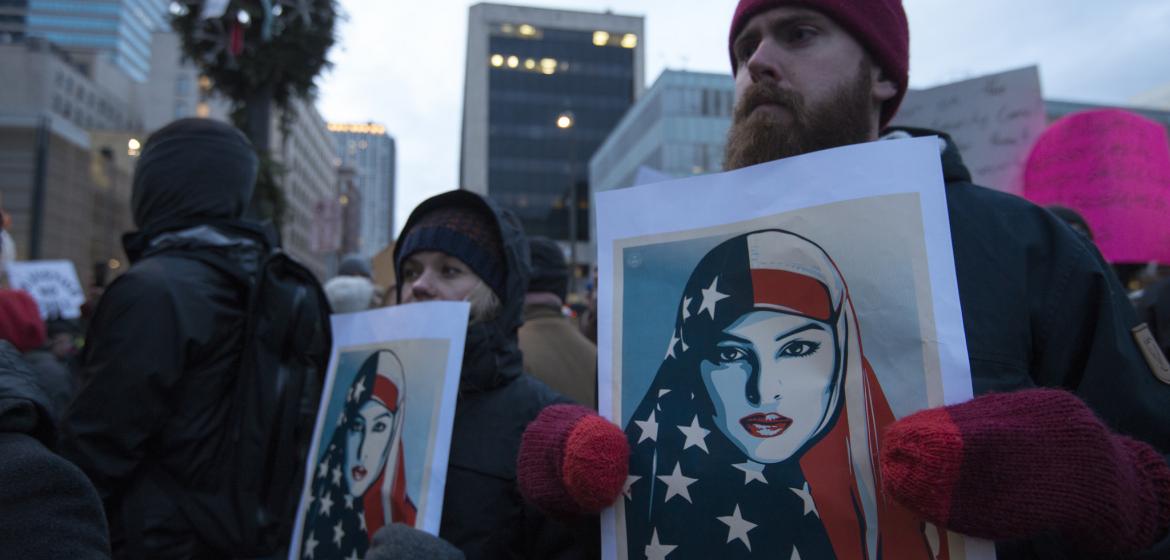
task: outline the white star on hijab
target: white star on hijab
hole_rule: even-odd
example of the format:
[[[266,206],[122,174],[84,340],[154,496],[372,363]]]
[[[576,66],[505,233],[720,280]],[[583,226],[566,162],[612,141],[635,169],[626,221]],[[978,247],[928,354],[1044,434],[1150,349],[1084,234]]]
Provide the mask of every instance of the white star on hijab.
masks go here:
[[[678,426],[678,428],[686,437],[683,447],[684,450],[693,447],[697,447],[708,453],[709,451],[705,442],[705,436],[711,432],[701,427],[697,415],[693,419],[691,426]]]
[[[677,330],[672,333],[671,339],[669,343],[668,351],[664,359],[675,358],[675,348],[680,340],[677,335]]]
[[[795,494],[802,499],[804,507],[804,511],[803,515],[807,515],[811,513],[815,515],[819,518],[819,511],[817,511],[816,506],[811,495],[810,489],[807,480],[804,484],[802,489],[792,488],[788,488]]]
[[[656,528],[654,529],[651,542],[645,548],[645,554],[648,560],[665,560],[668,555],[677,548],[677,545],[669,545],[661,544],[658,537]]]
[[[680,496],[688,502],[693,503],[689,493],[689,486],[695,483],[698,479],[687,477],[681,471],[681,464],[676,462],[676,466],[671,475],[659,475],[658,478],[668,486],[664,503],[676,496]]]
[[[642,477],[634,475],[628,475],[623,489],[623,493],[627,499],[632,499],[631,490],[634,483],[642,478]]]
[[[702,299],[699,310],[697,314],[700,314],[706,310],[713,321],[715,317],[715,307],[718,302],[731,296],[720,293],[717,288],[718,276],[713,279],[710,287],[702,290]]]
[[[748,462],[732,465],[733,467],[742,471],[745,473],[745,480],[744,484],[747,485],[753,481],[758,481],[765,484],[769,484],[763,474],[764,465],[750,461],[746,461]]]
[[[748,534],[749,531],[757,527],[757,525],[745,520],[741,514],[740,508],[737,504],[731,516],[721,516],[716,519],[728,526],[729,531],[726,543],[730,543],[734,540],[739,540],[746,546],[748,551],[751,552],[751,546]]]
[[[305,543],[305,547],[303,555],[304,559],[313,559],[315,556],[315,549],[319,544],[311,533]]]
[[[324,492],[322,496],[318,499],[321,505],[320,512],[323,517],[328,517],[331,511],[333,504],[333,502],[328,492]]]
[[[655,415],[655,411],[652,410],[649,416],[646,420],[635,420],[635,422],[641,430],[641,434],[638,441],[639,444],[648,439],[656,442],[658,433],[658,424]]]

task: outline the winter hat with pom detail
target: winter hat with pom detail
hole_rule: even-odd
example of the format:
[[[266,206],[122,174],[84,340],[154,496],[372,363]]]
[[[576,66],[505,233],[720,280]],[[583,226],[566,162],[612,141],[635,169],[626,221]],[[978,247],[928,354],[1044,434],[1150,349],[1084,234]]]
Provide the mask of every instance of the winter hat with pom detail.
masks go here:
[[[474,206],[440,206],[422,216],[404,237],[398,259],[401,264],[411,255],[421,251],[438,251],[461,260],[503,300],[506,264],[505,266],[501,236],[492,217]]]

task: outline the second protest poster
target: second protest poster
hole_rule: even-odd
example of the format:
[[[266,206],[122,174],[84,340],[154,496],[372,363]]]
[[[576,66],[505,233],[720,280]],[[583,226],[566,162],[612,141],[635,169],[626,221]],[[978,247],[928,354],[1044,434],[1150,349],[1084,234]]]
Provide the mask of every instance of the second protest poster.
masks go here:
[[[427,302],[332,316],[334,347],[321,400],[289,560],[304,558],[365,558],[373,535],[384,525],[399,522],[437,535],[439,529],[453,419],[469,311],[467,302]]]
[[[995,558],[992,545],[937,530],[880,494],[879,433],[894,421],[915,411],[970,399],[972,390],[958,295],[937,138],[872,143],[815,153],[732,172],[602,193],[597,198],[600,292],[599,355],[600,411],[624,429],[633,452],[624,495],[603,517],[604,558],[718,558],[968,560]]]

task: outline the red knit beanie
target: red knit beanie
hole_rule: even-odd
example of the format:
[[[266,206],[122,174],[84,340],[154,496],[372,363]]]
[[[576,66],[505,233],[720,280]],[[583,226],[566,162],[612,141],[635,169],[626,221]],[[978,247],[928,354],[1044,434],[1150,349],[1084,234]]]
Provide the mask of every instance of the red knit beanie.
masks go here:
[[[34,299],[26,291],[0,289],[0,340],[6,340],[22,352],[38,348],[44,345],[46,338],[46,329],[45,324],[40,315],[38,306]]]
[[[908,87],[909,55],[909,31],[907,18],[900,0],[739,0],[730,29],[729,50],[733,75],[737,72],[738,67],[733,47],[735,39],[754,16],[777,7],[786,6],[797,6],[812,9],[827,15],[844,28],[866,49],[897,87],[897,94],[885,103],[881,116],[881,126],[885,126],[895,114]]]

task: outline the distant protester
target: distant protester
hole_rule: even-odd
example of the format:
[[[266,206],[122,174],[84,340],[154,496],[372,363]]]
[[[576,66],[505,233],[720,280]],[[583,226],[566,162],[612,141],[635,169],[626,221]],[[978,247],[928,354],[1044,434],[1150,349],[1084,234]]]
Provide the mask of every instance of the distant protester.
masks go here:
[[[564,313],[564,304],[568,289],[570,272],[562,250],[553,240],[542,237],[531,237],[530,241],[533,270],[524,306],[524,323],[519,332],[519,343],[524,359],[525,371],[576,402],[596,409],[596,386],[597,348],[581,332]]]

